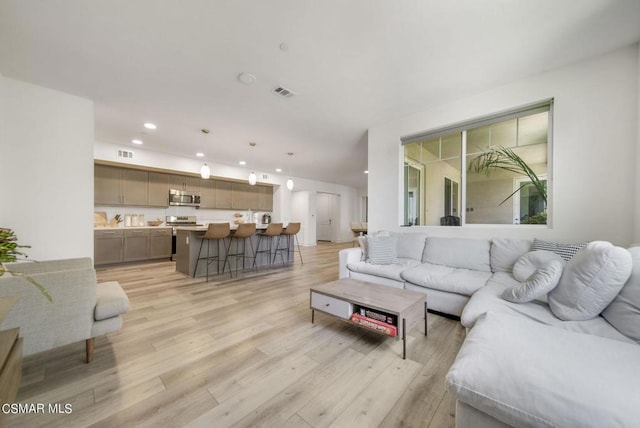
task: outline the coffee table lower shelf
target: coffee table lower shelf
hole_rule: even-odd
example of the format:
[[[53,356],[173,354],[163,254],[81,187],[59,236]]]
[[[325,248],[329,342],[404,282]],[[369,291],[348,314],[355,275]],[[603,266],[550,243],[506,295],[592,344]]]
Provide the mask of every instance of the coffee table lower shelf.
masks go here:
[[[426,295],[408,290],[397,289],[350,279],[343,279],[312,288],[310,289],[310,308],[312,312],[311,322],[315,323],[315,310],[335,317],[351,324],[370,331],[403,340],[402,358],[406,360],[406,338],[407,330],[411,330],[423,316],[424,320],[425,336],[427,336],[427,306]],[[397,334],[393,334],[351,321],[352,314],[360,308],[388,314],[394,322],[388,324],[396,330]],[[377,320],[372,320],[374,324]]]

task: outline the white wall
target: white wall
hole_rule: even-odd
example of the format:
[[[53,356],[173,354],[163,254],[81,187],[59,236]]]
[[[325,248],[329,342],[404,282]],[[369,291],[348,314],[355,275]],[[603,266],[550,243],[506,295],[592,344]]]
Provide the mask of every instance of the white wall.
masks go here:
[[[443,236],[449,235],[479,237],[504,236],[536,237],[564,241],[606,239],[624,245],[640,240],[640,226],[636,225],[636,177],[639,141],[638,88],[638,46],[634,45],[560,69],[541,74],[458,101],[369,128],[369,229],[409,230],[398,226],[402,220],[402,164],[401,137],[498,112],[549,98],[555,98],[553,141],[552,190],[550,197],[552,223],[549,228],[542,226],[468,226],[460,228],[450,227],[412,227],[412,231],[422,231]]]
[[[91,101],[4,77],[0,75],[0,151],[1,155],[0,178],[2,185],[2,196],[0,200],[0,227],[13,228],[21,244],[28,244],[32,247],[25,250],[31,260],[41,260],[74,257],[93,257],[93,142],[94,136],[93,105]]]
[[[341,242],[351,242],[352,234],[350,227],[349,220],[358,218],[358,199],[362,192],[355,188],[341,185],[294,177],[294,192],[289,191],[285,185],[288,177],[267,172],[255,171],[260,182],[274,184],[274,206],[272,214],[272,221],[287,223],[291,221],[300,221],[302,229],[306,231],[304,245],[315,245],[315,193],[320,192],[339,194],[341,198],[340,222],[337,240]],[[131,164],[199,174],[203,161],[158,153],[136,147],[115,145],[96,141],[94,145],[94,158],[100,160]],[[232,178],[246,180],[250,172],[250,169],[209,162],[212,176]],[[134,151],[134,158],[125,160],[118,158],[117,153],[118,148]],[[300,204],[302,199],[308,200],[309,210],[300,210]],[[205,210],[193,211],[200,218]],[[309,192],[306,196],[299,192]],[[214,216],[212,212],[207,216]],[[264,180],[263,175],[268,176]],[[303,212],[305,217],[301,218]]]

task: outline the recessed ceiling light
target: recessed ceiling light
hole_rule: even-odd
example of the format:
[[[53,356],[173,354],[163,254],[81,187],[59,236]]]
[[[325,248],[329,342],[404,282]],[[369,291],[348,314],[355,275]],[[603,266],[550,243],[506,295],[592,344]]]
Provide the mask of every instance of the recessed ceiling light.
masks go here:
[[[364,173],[367,174],[370,172],[367,170],[365,170]]]
[[[204,153],[200,152],[199,152],[195,154],[197,155],[195,156],[200,157],[204,157]]]
[[[242,166],[246,165],[246,161],[241,160],[240,162],[239,160],[239,165],[244,165]]]
[[[281,168],[276,168],[275,171],[279,173],[283,171],[282,170]]]
[[[238,75],[238,79],[243,83],[247,85],[251,85],[252,84],[256,81],[256,77],[252,74],[247,72],[243,72]]]
[[[154,123],[148,122],[144,124],[144,127],[147,129],[153,130],[157,129],[157,127]]]
[[[132,143],[138,145],[142,145],[143,143],[144,142],[138,139],[134,139],[133,138]]]

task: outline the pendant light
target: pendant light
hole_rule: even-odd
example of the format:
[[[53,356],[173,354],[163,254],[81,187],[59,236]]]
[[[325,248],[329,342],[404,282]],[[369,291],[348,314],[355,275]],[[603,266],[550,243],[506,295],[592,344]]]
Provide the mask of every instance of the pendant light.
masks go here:
[[[252,170],[250,174],[249,173],[248,181],[251,186],[256,185],[257,181],[257,177],[255,172]],[[251,147],[255,147],[257,143],[253,142],[248,143]],[[251,159],[252,166],[253,168],[253,156],[251,156],[252,161]]]
[[[290,165],[289,171],[289,175],[290,175],[286,182],[286,186],[289,191],[292,191],[294,187],[294,183],[291,177],[291,167]],[[294,153],[293,152],[289,152],[286,154],[290,157],[293,156]]]
[[[206,161],[201,168],[200,173],[201,177],[204,179],[209,179],[211,174],[211,172],[210,168],[207,164]],[[204,135],[205,141],[205,146],[206,148],[206,144],[207,138],[206,138],[210,131],[207,129],[201,129],[201,131]]]

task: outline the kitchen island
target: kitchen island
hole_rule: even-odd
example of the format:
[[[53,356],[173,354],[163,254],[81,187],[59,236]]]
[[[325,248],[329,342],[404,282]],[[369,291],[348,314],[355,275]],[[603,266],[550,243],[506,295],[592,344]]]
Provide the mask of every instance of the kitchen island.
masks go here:
[[[176,271],[195,277],[206,277],[207,264],[206,260],[201,260],[194,275],[200,248],[202,241],[201,237],[208,228],[203,226],[188,227],[176,227]],[[220,241],[220,262],[214,261],[209,265],[209,275],[216,274],[219,264],[221,273],[229,244],[229,237],[224,242],[224,247]],[[294,260],[293,247],[291,245],[288,253],[279,251],[273,266],[285,266]],[[242,258],[231,257],[224,273],[229,272],[229,265],[232,271],[242,271]],[[246,258],[244,264],[246,270],[253,270],[253,253],[250,245],[247,241],[245,251]],[[256,233],[250,238],[254,251],[257,250],[258,234],[267,228],[267,224],[257,224]],[[260,253],[255,261],[258,268],[270,265],[267,253]],[[218,250],[217,241],[211,241],[210,246],[210,256],[216,255]],[[236,253],[236,243],[242,248],[242,242],[234,240],[231,252]],[[281,236],[280,241],[280,247],[287,247],[286,236]],[[205,240],[202,251],[202,257],[206,257],[206,248],[207,244]],[[262,239],[261,249],[267,248],[266,238]],[[272,251],[275,251],[277,237],[273,237]],[[231,236],[235,232],[236,226],[231,226]]]

